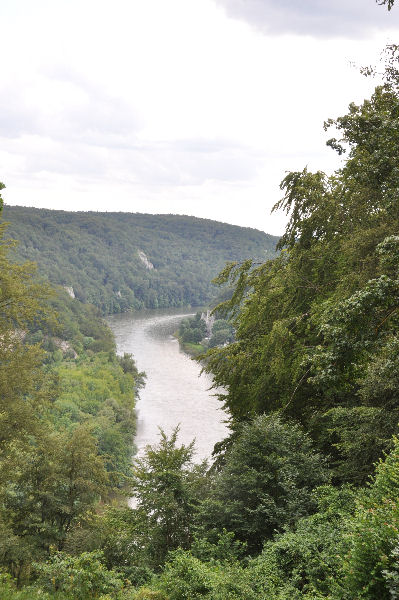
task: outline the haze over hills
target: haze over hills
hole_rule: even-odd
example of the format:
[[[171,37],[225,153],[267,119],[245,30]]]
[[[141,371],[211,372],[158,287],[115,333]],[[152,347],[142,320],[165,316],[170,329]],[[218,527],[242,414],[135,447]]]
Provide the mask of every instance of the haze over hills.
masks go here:
[[[244,260],[250,258],[263,261],[274,256],[277,237],[257,230],[189,216],[122,213],[73,212],[12,206],[5,206],[3,219],[9,223],[8,236],[17,239],[19,243],[13,253],[15,260],[32,260],[38,263],[40,273],[54,283],[69,287],[78,299],[95,304],[105,313],[119,312],[131,308],[150,308],[205,304],[216,296],[218,289],[210,283],[227,262]]]

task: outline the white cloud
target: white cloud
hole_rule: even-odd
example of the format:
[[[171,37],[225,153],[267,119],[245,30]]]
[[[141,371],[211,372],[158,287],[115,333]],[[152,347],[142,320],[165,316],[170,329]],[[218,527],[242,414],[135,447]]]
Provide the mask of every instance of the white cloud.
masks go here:
[[[287,169],[310,168],[333,169],[338,163],[332,152],[324,148],[323,119],[344,113],[350,100],[360,101],[369,94],[373,84],[348,66],[351,59],[363,65],[374,61],[384,45],[386,33],[358,39],[356,30],[351,33],[353,39],[327,39],[291,34],[304,32],[294,22],[311,23],[301,3],[273,2],[275,23],[286,23],[265,36],[264,17],[270,2],[213,0],[155,0],[137,1],[78,0],[4,0],[0,7],[2,81],[0,87],[0,179],[8,185],[4,196],[9,203],[72,209],[186,213],[281,232],[284,216],[269,217],[269,210],[281,195],[278,185]],[[343,2],[306,4],[315,8],[314,18],[334,20],[345,15]],[[359,16],[360,23],[370,22],[366,9]],[[383,14],[386,9],[374,6],[372,0],[362,0]]]

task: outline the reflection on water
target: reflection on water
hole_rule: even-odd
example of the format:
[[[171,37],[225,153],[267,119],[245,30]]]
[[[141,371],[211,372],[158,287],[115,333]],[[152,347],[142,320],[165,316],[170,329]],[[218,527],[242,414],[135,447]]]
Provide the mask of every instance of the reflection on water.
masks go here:
[[[196,438],[196,462],[210,456],[215,443],[227,436],[227,430],[223,421],[225,416],[220,407],[220,403],[209,389],[211,381],[207,374],[200,375],[200,366],[180,350],[178,342],[172,335],[182,318],[193,313],[183,309],[166,309],[164,310],[149,310],[110,316],[108,321],[114,333],[119,353],[129,352],[133,354],[139,369],[147,373],[146,387],[140,392],[140,398],[137,404],[138,420],[137,435],[135,441],[139,452],[147,445],[158,441],[159,426],[168,434],[176,425],[180,424],[179,441],[185,444]]]

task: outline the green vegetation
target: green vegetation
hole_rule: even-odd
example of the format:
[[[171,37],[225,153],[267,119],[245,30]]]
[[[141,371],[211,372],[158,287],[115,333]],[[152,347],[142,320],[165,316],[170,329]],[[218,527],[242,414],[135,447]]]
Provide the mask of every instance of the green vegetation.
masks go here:
[[[19,241],[14,257],[19,260],[35,260],[40,266],[40,272],[53,283],[72,288],[78,300],[96,305],[105,314],[119,312],[132,308],[156,308],[192,305],[206,305],[218,292],[211,282],[227,261],[242,260],[253,257],[263,260],[273,256],[278,238],[250,228],[243,228],[213,221],[186,216],[113,213],[85,213],[5,206],[4,219],[10,222],[9,235]],[[145,264],[146,257],[154,268],[147,268]]]
[[[348,115],[326,123],[326,129],[334,127],[341,139],[331,138],[329,145],[348,158],[333,176],[307,171],[289,173],[282,183],[283,199],[274,207],[289,212],[290,220],[279,245],[281,255],[257,267],[251,260],[226,266],[217,281],[234,287],[233,294],[218,306],[217,313],[229,320],[237,336],[231,344],[211,348],[205,355],[204,368],[214,376],[215,387],[223,389],[220,398],[231,417],[231,436],[218,445],[215,465],[208,475],[210,485],[194,517],[196,539],[189,550],[172,553],[164,569],[148,588],[161,599],[206,598],[325,599],[336,600],[397,598],[399,592],[398,539],[399,461],[397,433],[399,420],[398,353],[399,264],[398,157],[399,74],[397,69],[398,47],[389,47],[385,82],[361,106],[351,105]],[[218,535],[225,529],[243,544],[241,557],[200,553],[197,548],[218,543]],[[142,591],[142,598],[151,598],[150,591]]]
[[[313,488],[326,482],[329,478],[326,462],[321,455],[314,451],[310,440],[297,424],[291,423],[285,424],[276,417],[263,415],[243,427],[225,458],[225,463],[214,481],[209,496],[202,504],[199,513],[200,526],[203,533],[211,539],[222,528],[234,533],[236,538],[245,544],[250,555],[258,554],[262,549],[264,541],[271,538],[274,532],[294,523],[299,517],[311,513],[314,509]]]
[[[186,318],[181,321],[177,335],[180,344],[184,351],[194,357],[198,356],[204,353],[206,349],[204,337],[205,338],[207,334],[205,321],[201,319],[201,313],[197,312],[195,316]]]
[[[135,429],[135,393],[143,384],[144,373],[139,373],[130,355],[116,356],[112,334],[100,317],[98,309],[73,299],[62,289],[55,290],[36,281],[33,263],[14,264],[7,258],[13,243],[4,239],[5,224],[1,224],[0,243],[0,399],[0,565],[9,575],[0,578],[1,598],[22,598],[49,597],[68,598],[73,588],[73,598],[95,597],[125,586],[121,576],[104,566],[101,552],[86,553],[75,557],[61,552],[79,523],[90,514],[104,509],[108,502],[121,502],[132,474],[131,461],[132,446]],[[36,588],[29,587],[16,591],[15,587],[29,584],[34,580],[38,582]]]
[[[341,169],[332,176],[306,171],[288,174],[281,185],[285,195],[276,207],[289,211],[290,220],[280,244],[281,255],[258,266],[249,261],[227,265],[217,280],[234,288],[217,309],[220,331],[235,331],[235,339],[226,345],[213,345],[205,355],[204,368],[212,374],[230,418],[231,434],[216,447],[214,465],[193,464],[194,444],[178,446],[178,428],[168,437],[161,431],[158,445],[148,447],[130,470],[127,449],[134,428],[133,393],[144,381],[129,355],[117,359],[103,325],[96,326],[94,310],[69,299],[59,315],[60,327],[48,311],[50,290],[34,283],[31,265],[17,266],[6,259],[7,243],[0,244],[0,341],[1,379],[0,564],[3,571],[0,593],[6,600],[97,598],[104,600],[390,600],[399,596],[399,212],[399,72],[396,68],[399,48],[390,47],[385,81],[362,106],[351,105],[348,114],[325,125],[336,128],[342,138],[329,140],[330,147],[349,154]],[[179,333],[188,345],[204,340],[205,326],[199,314],[183,322]],[[52,332],[72,331],[70,346],[61,346]],[[135,505],[130,509],[121,499],[124,491],[135,496]]]
[[[203,338],[205,338],[207,333],[205,321],[201,317],[201,313],[197,312],[195,316],[191,318],[186,318],[181,321],[179,328],[179,335],[183,343],[199,344]]]
[[[133,366],[130,371],[125,371],[120,358],[111,353],[101,352],[92,356],[78,358],[73,361],[63,361],[54,366],[54,372],[58,376],[59,394],[52,407],[51,414],[54,424],[67,429],[73,428],[76,422],[83,422],[89,428],[97,442],[98,451],[105,458],[108,471],[128,476],[131,472],[132,439],[135,432],[134,397],[133,392],[142,382],[142,374],[139,374],[130,358]],[[129,361],[129,356],[125,354],[122,360]]]
[[[212,330],[210,338],[208,342],[208,347],[211,348],[218,346],[222,346],[230,343],[234,341],[235,337],[234,332],[234,328],[228,320],[224,319],[216,319],[212,326]]]
[[[197,357],[204,354],[207,349],[228,344],[234,340],[234,328],[228,320],[224,319],[216,319],[209,327],[211,331],[208,330],[205,320],[201,317],[201,313],[197,312],[195,316],[186,318],[181,321],[177,335],[183,350],[192,356]]]
[[[206,348],[201,344],[196,344],[185,342],[187,343],[182,343],[182,347],[184,351],[188,354],[193,357],[197,357],[201,355],[205,352]]]

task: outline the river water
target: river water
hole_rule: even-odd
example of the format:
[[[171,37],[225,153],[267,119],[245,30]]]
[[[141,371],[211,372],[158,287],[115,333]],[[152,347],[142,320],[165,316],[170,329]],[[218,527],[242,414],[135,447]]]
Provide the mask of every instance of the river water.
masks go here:
[[[228,433],[224,420],[226,416],[220,407],[220,402],[213,396],[214,391],[208,391],[212,381],[207,374],[200,375],[201,366],[180,350],[178,341],[172,335],[177,329],[182,318],[193,314],[184,309],[161,309],[140,311],[110,316],[107,320],[114,333],[119,354],[126,352],[133,354],[139,371],[145,371],[147,376],[145,388],[140,391],[140,397],[137,403],[137,434],[135,440],[139,456],[147,444],[155,444],[159,439],[159,426],[169,435],[176,424],[180,426],[178,442],[188,444],[195,438],[196,453],[194,459],[198,463],[204,458],[210,458],[215,443],[226,437]]]

